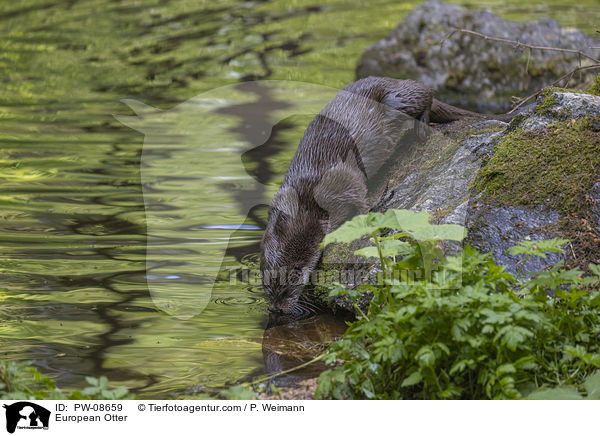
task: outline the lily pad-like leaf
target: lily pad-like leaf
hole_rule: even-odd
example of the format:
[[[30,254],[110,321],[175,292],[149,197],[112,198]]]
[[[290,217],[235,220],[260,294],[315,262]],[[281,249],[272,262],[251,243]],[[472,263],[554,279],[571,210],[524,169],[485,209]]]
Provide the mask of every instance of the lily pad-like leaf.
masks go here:
[[[578,400],[583,399],[581,395],[574,387],[570,386],[564,386],[562,387],[558,387],[551,389],[544,390],[532,393],[526,399],[533,400]]]
[[[393,239],[385,240],[380,243],[382,256],[387,257],[408,254],[414,249],[410,244],[406,242]],[[355,251],[354,254],[357,255],[361,255],[367,257],[372,257],[379,258],[379,253],[376,246],[368,246]]]
[[[326,235],[321,245],[324,247],[332,243],[339,242],[343,242],[347,243],[366,235],[371,235],[381,229],[389,228],[392,221],[389,216],[379,213],[371,213],[364,215],[359,215],[346,222],[333,232]]]
[[[429,223],[430,215],[426,212],[414,212],[406,210],[389,210],[385,213],[396,220],[396,222],[393,228],[407,232],[412,238],[418,241],[441,240],[446,240],[461,241],[465,238],[466,231],[464,227],[458,225],[450,224],[437,225]]]
[[[587,399],[592,399],[596,400],[600,399],[600,372],[599,372],[589,377],[585,380],[584,384],[587,394]]]

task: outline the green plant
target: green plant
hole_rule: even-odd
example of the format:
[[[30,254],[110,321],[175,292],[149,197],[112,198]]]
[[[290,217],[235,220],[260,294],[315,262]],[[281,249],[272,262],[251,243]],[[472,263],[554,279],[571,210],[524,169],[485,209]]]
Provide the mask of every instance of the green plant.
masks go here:
[[[589,265],[595,276],[585,278],[579,270],[564,270],[560,264],[529,279],[521,280],[495,263],[489,254],[482,254],[467,245],[460,255],[444,257],[441,247],[444,240],[461,241],[465,230],[459,226],[430,224],[426,213],[390,210],[383,214],[372,213],[354,218],[326,237],[324,244],[349,241],[367,234],[371,235],[374,246],[359,250],[358,254],[380,257],[381,273],[377,284],[364,286],[349,296],[356,300],[366,290],[374,293],[367,312],[351,324],[343,338],[329,348],[326,362],[338,365],[320,375],[317,394],[321,398],[406,398],[443,399],[522,398],[541,388],[567,384],[582,386],[586,378],[600,366],[600,344],[598,312],[599,298],[586,292],[586,287],[599,281],[600,270],[597,265]],[[544,257],[546,251],[558,251],[565,240],[525,241],[512,249],[512,253]],[[340,286],[335,286],[331,294],[348,293]]]
[[[226,399],[235,400],[250,400],[256,398],[256,394],[251,388],[246,386],[242,384],[238,384],[230,387],[228,389],[220,391],[220,395]]]
[[[62,399],[85,400],[109,400],[132,399],[136,398],[124,387],[118,387],[114,389],[109,389],[109,381],[104,375],[99,378],[85,377],[89,386],[80,391],[76,390],[67,393],[58,388],[53,380],[39,372],[36,368],[27,364],[8,361],[0,361],[0,398],[15,400],[20,399],[55,400]]]
[[[88,377],[85,378],[89,386],[80,391],[74,391],[70,394],[69,399],[81,399],[104,400],[109,400],[132,399],[134,398],[128,391],[127,387],[121,386],[113,389],[109,389],[109,381],[107,377],[101,376],[100,378]]]
[[[561,386],[549,389],[540,390],[533,393],[528,396],[527,399],[542,400],[560,400],[571,399],[582,400],[580,399],[596,400],[600,399],[600,373],[594,373],[594,374],[586,378],[583,383],[583,390],[585,390],[585,397],[575,386]]]

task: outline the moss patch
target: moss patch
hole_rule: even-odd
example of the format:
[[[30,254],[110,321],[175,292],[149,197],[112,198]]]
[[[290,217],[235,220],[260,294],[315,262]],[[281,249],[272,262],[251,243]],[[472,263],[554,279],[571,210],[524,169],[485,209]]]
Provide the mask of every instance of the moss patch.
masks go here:
[[[542,96],[543,95],[545,100],[541,103],[535,106],[535,112],[539,114],[544,114],[548,112],[548,108],[556,104],[557,103],[556,98],[553,93],[554,89],[564,91],[559,88],[557,89],[552,87],[548,87],[543,90]]]
[[[449,161],[455,153],[461,142],[470,137],[488,133],[492,133],[505,129],[501,124],[494,124],[474,126],[475,119],[467,118],[450,123],[437,125],[424,142],[416,142],[404,151],[390,171],[389,185],[394,186],[400,183],[406,178],[415,173],[434,168]]]
[[[506,205],[521,204],[531,206],[544,205],[564,213],[580,213],[583,199],[594,183],[600,163],[600,117],[554,123],[545,133],[515,130],[499,143],[495,153],[486,166],[480,169],[474,183],[480,189],[486,189],[486,194]]]
[[[305,291],[305,298],[318,305],[324,307],[329,307],[334,313],[338,309],[329,296],[330,286],[336,283],[347,283],[343,275],[342,271],[348,271],[354,268],[363,268],[365,263],[351,263],[351,259],[357,259],[352,253],[357,249],[367,244],[360,245],[358,240],[351,243],[338,243],[330,245],[325,249],[321,260],[311,278],[313,285]]]
[[[587,92],[593,95],[600,96],[600,74],[599,74],[594,77],[594,79],[593,84],[588,88]]]
[[[479,170],[473,185],[480,191],[485,189],[485,198],[493,204],[505,205],[545,206],[559,212],[562,217],[558,230],[572,240],[573,265],[586,266],[588,261],[598,261],[597,238],[590,224],[590,207],[587,195],[597,178],[600,165],[600,117],[594,117],[555,123],[545,133],[525,131],[518,129],[510,133],[497,145],[495,154],[486,165]]]

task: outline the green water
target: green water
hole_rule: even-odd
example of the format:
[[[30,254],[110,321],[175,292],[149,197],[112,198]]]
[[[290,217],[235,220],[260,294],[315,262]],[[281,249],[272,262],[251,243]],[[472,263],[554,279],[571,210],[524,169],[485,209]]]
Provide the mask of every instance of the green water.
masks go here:
[[[207,1],[28,0],[17,2],[3,0],[0,4],[0,301],[0,346],[1,358],[31,361],[65,387],[80,386],[85,375],[102,375],[136,390],[141,397],[159,397],[216,387],[266,372],[263,354],[266,306],[259,286],[234,284],[223,271],[255,263],[265,209],[248,207],[269,201],[311,116],[295,116],[280,124],[264,154],[246,154],[246,170],[259,176],[259,184],[235,161],[252,147],[252,140],[224,138],[218,152],[200,158],[178,148],[177,125],[170,125],[157,140],[119,123],[112,114],[134,115],[121,99],[135,99],[165,110],[215,88],[256,79],[293,80],[340,88],[354,79],[354,67],[363,48],[384,36],[419,2],[390,0],[321,2],[304,0],[271,2]],[[474,10],[486,6],[507,19],[530,20],[548,16],[592,34],[600,20],[598,1],[584,0],[575,7],[568,0],[533,2],[462,2]],[[175,297],[203,294],[211,299],[199,313],[184,312],[190,301],[184,298],[177,314],[156,299],[153,286],[167,286]],[[206,295],[207,283],[198,279],[198,268],[222,273]],[[209,163],[221,181],[207,181],[195,169]],[[223,111],[242,103],[226,98],[220,102]],[[226,229],[243,222],[246,226],[232,233]],[[171,208],[158,208],[165,200]]]

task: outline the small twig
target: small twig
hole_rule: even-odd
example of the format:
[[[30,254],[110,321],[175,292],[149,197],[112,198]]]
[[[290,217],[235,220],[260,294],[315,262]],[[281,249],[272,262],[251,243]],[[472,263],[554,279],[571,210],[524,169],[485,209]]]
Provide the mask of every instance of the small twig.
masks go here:
[[[440,41],[440,45],[457,33],[462,33],[474,35],[482,38],[486,40],[495,41],[513,45],[514,48],[523,47],[529,49],[525,70],[525,74],[527,74],[532,50],[545,50],[554,51],[577,54],[578,56],[578,66],[547,86],[553,86],[559,84],[561,81],[566,79],[564,87],[567,87],[572,77],[575,73],[579,73],[581,78],[581,72],[586,70],[595,69],[600,69],[600,60],[589,55],[580,50],[554,47],[539,46],[523,43],[519,41],[496,37],[492,37],[475,31],[460,28],[456,28]],[[516,99],[519,103],[507,113],[511,114],[521,107],[527,102],[541,93],[544,89],[540,89],[539,91],[522,99]],[[594,65],[582,66],[582,57],[594,62]],[[600,49],[600,47],[589,47],[595,49]],[[595,31],[600,33],[600,28]]]
[[[367,316],[361,309],[357,303],[353,303],[355,308],[357,309],[362,317],[368,321],[370,321],[370,320]]]
[[[527,61],[526,63],[525,70],[525,74],[526,76],[528,72],[528,68],[530,61],[532,49],[530,48],[528,51]]]
[[[492,37],[475,31],[459,28],[454,30],[445,38],[440,42],[442,43],[456,33],[464,33],[474,35],[483,38],[483,39],[501,42],[513,45],[515,48],[522,47],[539,50],[543,50],[556,51],[577,54],[590,60],[596,63],[600,63],[600,60],[588,55],[580,50],[543,46],[538,46],[504,38]]]
[[[567,78],[566,79],[565,83],[563,87],[566,88],[568,88],[569,83],[575,71],[571,71]]]
[[[575,73],[575,72],[588,70],[593,69],[600,69],[600,63],[596,65],[591,65],[583,67],[578,67],[569,72],[561,77],[547,86],[553,86]],[[510,111],[507,113],[509,114],[515,111],[525,104],[526,102],[539,95],[544,89],[540,89],[540,90],[533,94],[525,98],[517,105]]]
[[[324,358],[325,356],[325,352],[307,362],[304,363],[289,369],[280,371],[276,373],[254,379],[251,383],[254,384],[258,384],[281,375],[289,373],[305,367],[310,365]],[[246,383],[241,383],[244,384]]]

